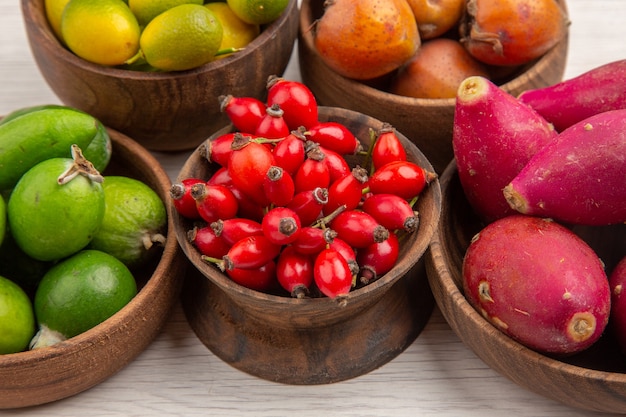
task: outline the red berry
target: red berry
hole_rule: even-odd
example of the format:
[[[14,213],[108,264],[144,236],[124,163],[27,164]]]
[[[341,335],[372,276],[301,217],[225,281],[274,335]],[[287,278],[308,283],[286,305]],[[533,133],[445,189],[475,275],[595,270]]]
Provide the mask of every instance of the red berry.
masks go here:
[[[264,192],[269,202],[275,206],[285,206],[292,200],[295,193],[295,186],[294,181],[290,174],[282,168],[278,166],[273,166],[268,169],[263,185]]]
[[[229,171],[227,167],[221,167],[216,171],[214,172],[206,182],[207,184],[212,185],[222,185],[229,186],[233,185],[232,178]]]
[[[309,88],[301,82],[286,80],[280,77],[274,76],[270,76],[267,83],[267,101],[268,105],[278,104],[285,112],[284,117],[290,129],[294,130],[302,126],[308,128],[318,122],[318,108],[316,100],[313,94]]]
[[[402,161],[406,161],[407,157],[406,152],[399,139],[394,128],[390,124],[385,123],[378,133],[378,135],[374,143],[371,155],[372,163],[375,169],[378,169],[389,162]]]
[[[295,298],[303,298],[308,295],[310,287],[313,282],[313,259],[310,255],[306,255],[298,252],[291,246],[286,246],[278,257],[276,268],[276,276],[279,284]]]
[[[307,132],[308,139],[316,143],[325,148],[330,149],[342,155],[351,154],[355,154],[361,149],[361,145],[359,141],[351,131],[346,126],[337,122],[328,121],[321,122],[309,128]]]
[[[424,169],[416,164],[409,161],[396,161],[387,163],[378,169],[370,176],[368,184],[371,192],[375,194],[384,193],[388,193],[397,195],[407,200],[409,200],[420,194],[427,184],[427,175]]]
[[[209,227],[214,231],[215,235],[220,237],[230,245],[232,245],[246,237],[263,234],[261,223],[251,219],[238,217],[223,220],[221,219],[211,223]]]
[[[276,262],[273,260],[258,268],[250,269],[237,268],[226,270],[226,274],[236,283],[250,289],[263,292],[267,292],[274,287],[276,280]]]
[[[229,250],[227,254],[223,256],[221,262],[217,263],[221,270],[242,269],[254,269],[259,268],[271,261],[280,253],[281,246],[273,243],[263,235],[254,235],[242,239],[234,244]]]
[[[267,171],[274,163],[273,155],[269,149],[265,146],[256,142],[248,141],[243,143],[233,151],[228,163],[228,168],[234,185],[258,204],[262,206],[267,206],[268,202],[263,189],[263,184]]]
[[[300,253],[310,255],[319,253],[324,249],[333,241],[336,236],[336,232],[329,228],[320,228],[308,226],[303,226],[297,238],[290,246]]]
[[[341,206],[345,205],[347,210],[351,210],[357,208],[361,200],[363,188],[368,179],[367,169],[357,166],[347,175],[333,182],[328,189],[328,202],[323,209],[323,214],[328,215]]]
[[[277,245],[286,245],[296,240],[301,228],[300,220],[297,214],[291,209],[284,207],[275,207],[267,212],[262,221],[263,234],[273,243]]]
[[[359,271],[359,267],[357,261],[356,253],[352,247],[346,242],[340,238],[336,237],[329,243],[329,247],[338,251],[344,258],[347,262],[350,268],[352,275],[355,276]]]
[[[319,151],[319,148],[315,148],[307,151],[307,158],[300,166],[296,172],[294,177],[295,191],[296,193],[317,188],[327,188],[330,184],[330,173],[327,165],[323,163],[324,154]]]
[[[323,161],[325,165],[327,165],[330,176],[330,182],[332,183],[338,179],[343,177],[351,172],[351,168],[346,160],[338,153],[334,151],[318,145],[319,149],[324,155]]]
[[[388,238],[390,232],[381,225],[370,215],[360,210],[349,210],[339,213],[330,223],[330,227],[337,232],[339,238],[345,241],[354,248],[363,248],[377,242],[381,242]]]
[[[336,250],[328,247],[316,256],[314,264],[314,281],[321,292],[328,297],[333,298],[340,296],[344,296],[348,294],[352,286],[352,274],[349,265],[342,255]]]
[[[211,227],[206,226],[202,227],[195,227],[187,232],[187,237],[189,242],[195,246],[202,255],[217,258],[221,258],[227,253],[231,246],[229,242],[217,235]]]
[[[418,214],[405,199],[393,194],[371,194],[363,202],[361,209],[376,219],[379,223],[390,231],[403,230],[410,233],[414,232],[419,227],[419,219]]]
[[[295,211],[300,219],[302,225],[310,225],[315,222],[321,213],[324,205],[328,202],[328,190],[325,188],[319,188],[319,187],[312,190],[308,190],[297,193],[292,200],[287,206],[289,208]]]
[[[221,111],[227,115],[236,130],[246,133],[253,134],[260,121],[265,115],[266,105],[261,101],[252,97],[233,97],[232,95],[218,96]]]
[[[200,217],[197,209],[196,202],[191,195],[191,186],[198,183],[204,183],[203,179],[195,178],[186,178],[179,182],[173,184],[170,188],[170,196],[177,212],[182,216],[189,219],[199,219]]]
[[[299,167],[304,161],[306,157],[305,148],[305,138],[301,131],[297,130],[298,131],[293,131],[287,136],[276,144],[273,151],[274,158],[276,166],[279,166],[293,176]]]
[[[196,204],[200,217],[209,223],[213,222],[220,219],[228,219],[236,216],[238,209],[238,204],[236,198],[228,187],[221,185],[208,185],[205,183],[198,183],[191,186],[190,192]]]
[[[397,260],[399,253],[399,243],[396,234],[390,234],[388,239],[382,242],[373,244],[364,249],[360,249],[357,254],[357,261],[360,266],[360,274],[359,279],[362,284],[367,284],[379,278],[393,268]]]
[[[222,167],[227,166],[232,150],[232,143],[234,140],[236,135],[242,135],[238,132],[230,132],[219,136],[211,140],[207,140],[199,149],[201,155],[210,163],[214,162],[222,166]]]
[[[290,134],[290,130],[283,117],[284,113],[277,103],[266,108],[266,113],[255,130],[255,135],[262,137],[271,139],[284,138]]]

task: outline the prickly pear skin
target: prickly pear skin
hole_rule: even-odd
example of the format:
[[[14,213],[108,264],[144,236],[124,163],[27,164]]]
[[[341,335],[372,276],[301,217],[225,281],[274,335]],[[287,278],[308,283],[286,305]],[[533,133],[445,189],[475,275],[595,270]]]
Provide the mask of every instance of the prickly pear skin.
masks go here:
[[[611,307],[610,326],[617,339],[619,345],[622,351],[626,354],[626,256],[619,262],[609,275],[609,283],[611,291]]]
[[[526,164],[534,154],[555,138],[557,134],[549,123],[532,109],[498,87],[494,83],[483,77],[469,77],[462,82],[458,90],[455,108],[452,144],[460,180],[467,198],[478,215],[487,222],[515,213],[503,197],[502,190]]]
[[[512,215],[489,224],[475,236],[467,251],[463,264],[464,293],[470,304],[497,328],[527,347],[543,353],[566,355],[582,351],[597,341],[607,326],[610,312],[610,293],[608,280],[601,262],[593,250],[581,239],[567,228],[551,220],[521,215]]]
[[[524,214],[553,218],[564,223],[586,225],[606,225],[626,222],[626,109],[620,109],[595,115],[575,124],[559,134],[557,138],[534,155],[526,165],[504,189],[503,193],[511,207]]]
[[[547,87],[525,91],[518,96],[519,100],[531,106],[547,120],[553,124],[556,130],[560,132],[572,125],[593,115],[607,111],[626,108],[626,59],[614,61],[595,68],[578,76]]]

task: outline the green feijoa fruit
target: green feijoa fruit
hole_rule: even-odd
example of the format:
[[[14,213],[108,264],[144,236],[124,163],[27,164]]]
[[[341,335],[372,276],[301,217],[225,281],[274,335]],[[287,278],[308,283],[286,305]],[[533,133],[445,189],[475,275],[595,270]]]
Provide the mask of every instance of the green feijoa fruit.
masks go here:
[[[105,212],[101,227],[94,236],[89,247],[109,253],[119,259],[132,269],[144,264],[153,254],[158,253],[157,249],[163,246],[166,239],[164,235],[167,222],[167,215],[165,205],[157,193],[146,184],[136,179],[123,176],[106,176],[103,183],[105,202]]]
[[[4,240],[4,239],[6,232],[6,225],[7,219],[6,208],[6,204],[4,199],[1,194],[0,197],[0,246]]]
[[[10,231],[11,230],[7,230],[6,236],[0,247],[0,276],[3,276],[18,284],[30,297],[34,297],[35,292],[38,285],[44,275],[52,265],[52,262],[36,260],[24,253],[16,243]]]
[[[89,161],[84,158],[79,148],[73,145],[72,158],[52,158],[39,163],[24,174],[13,189],[8,204],[8,221],[11,232],[17,244],[25,253],[33,258],[44,261],[58,260],[71,255],[87,246],[101,225],[105,209],[104,191],[101,183],[102,177]]]
[[[111,255],[100,251],[87,249],[79,252],[53,266],[43,278],[37,290],[34,301],[34,311],[40,328],[30,343],[31,350],[51,345],[83,333],[101,323],[123,308],[137,293],[136,282],[132,273],[123,263]]]
[[[0,354],[4,354],[20,352],[26,350],[32,337],[35,333],[36,326],[35,317],[31,301],[27,294],[15,283],[7,278],[0,276]]]

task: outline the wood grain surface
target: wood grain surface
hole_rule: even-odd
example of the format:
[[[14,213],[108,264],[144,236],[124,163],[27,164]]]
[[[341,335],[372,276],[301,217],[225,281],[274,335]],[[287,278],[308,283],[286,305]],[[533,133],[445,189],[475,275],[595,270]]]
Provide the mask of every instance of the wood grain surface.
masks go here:
[[[198,339],[185,319],[182,307],[178,304],[156,340],[129,365],[102,383],[73,397],[46,405],[0,413],[9,416],[128,416],[220,416],[271,417],[286,416],[317,417],[321,415],[349,417],[423,416],[442,417],[499,417],[506,415],[525,417],[569,417],[606,416],[610,414],[590,412],[567,406],[522,388],[489,367],[458,339],[437,308],[418,338],[401,354],[383,366],[363,376],[334,384],[307,386],[286,385],[266,381],[238,370],[211,353]],[[610,61],[626,58],[626,45],[623,40],[626,3],[622,0],[570,0],[567,5],[572,22],[565,78],[571,77]],[[59,101],[42,77],[30,52],[23,25],[19,2],[15,0],[0,0],[0,115],[19,107]],[[175,178],[190,152],[167,153],[153,152],[171,177]],[[299,62],[294,54],[285,74],[289,79],[300,79]]]

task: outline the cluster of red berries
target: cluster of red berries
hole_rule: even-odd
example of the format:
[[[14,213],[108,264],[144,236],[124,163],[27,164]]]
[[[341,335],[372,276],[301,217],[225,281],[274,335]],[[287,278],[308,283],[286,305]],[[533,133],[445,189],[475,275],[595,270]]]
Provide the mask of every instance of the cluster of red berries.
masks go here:
[[[416,232],[419,222],[412,205],[434,174],[407,160],[407,155],[394,129],[386,124],[379,132],[371,132],[373,145],[366,153],[359,139],[341,123],[319,120],[317,103],[311,91],[302,83],[273,76],[268,79],[266,104],[256,98],[226,96],[220,97],[222,109],[234,125],[231,132],[206,141],[200,148],[204,158],[217,167],[210,178],[187,178],[172,185],[170,193],[175,207],[183,217],[200,221],[188,233],[189,240],[200,252],[205,261],[216,265],[234,281],[246,287],[265,292],[286,291],[294,297],[319,296],[337,297],[348,294],[351,289],[371,282],[387,272],[394,266],[399,254],[399,234]],[[364,155],[364,164],[351,167],[345,159],[346,155]]]

